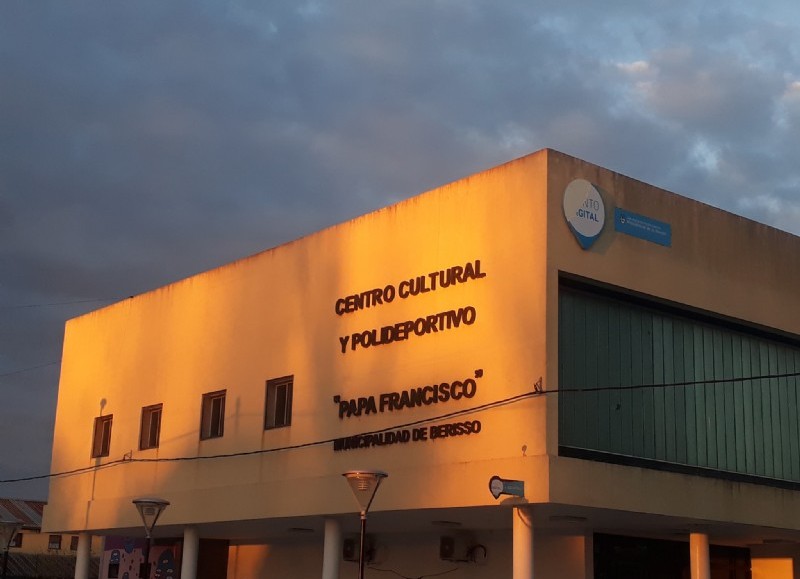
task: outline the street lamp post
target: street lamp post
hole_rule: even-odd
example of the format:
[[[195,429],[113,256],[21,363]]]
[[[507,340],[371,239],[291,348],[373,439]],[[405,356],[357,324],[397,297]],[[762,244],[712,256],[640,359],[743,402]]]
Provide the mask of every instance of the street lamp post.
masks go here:
[[[16,533],[21,529],[21,523],[17,521],[0,520],[0,545],[2,545],[4,552],[2,570],[2,578],[6,579],[9,553],[9,549]]]
[[[144,553],[144,572],[139,574],[145,579],[150,579],[150,570],[149,561],[151,545],[151,533],[158,519],[162,513],[170,503],[164,499],[156,498],[139,498],[132,501],[136,507],[142,519],[146,533],[146,541]]]
[[[386,472],[375,470],[355,470],[342,473],[348,482],[360,508],[360,520],[361,524],[360,533],[359,566],[359,573],[358,578],[363,579],[364,575],[365,548],[366,528],[366,516],[377,490],[384,478],[389,477]]]

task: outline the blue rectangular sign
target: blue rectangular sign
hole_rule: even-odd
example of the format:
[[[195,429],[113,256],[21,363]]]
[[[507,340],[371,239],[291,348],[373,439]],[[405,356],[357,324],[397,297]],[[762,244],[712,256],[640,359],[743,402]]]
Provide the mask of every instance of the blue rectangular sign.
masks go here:
[[[503,490],[504,494],[506,494],[521,497],[525,497],[524,488],[524,481],[510,480],[505,480],[503,484]]]
[[[663,222],[619,208],[615,208],[615,230],[619,232],[671,248],[671,228],[670,224]]]

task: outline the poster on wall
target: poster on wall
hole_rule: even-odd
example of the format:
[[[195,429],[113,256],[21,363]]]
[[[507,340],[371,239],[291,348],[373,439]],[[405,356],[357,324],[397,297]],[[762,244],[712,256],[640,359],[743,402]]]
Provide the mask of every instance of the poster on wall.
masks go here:
[[[145,546],[145,538],[113,537],[106,537],[105,546],[100,565],[99,579],[143,579],[140,574],[143,561]],[[151,570],[151,577],[155,579],[180,579],[180,541],[175,540],[157,541],[152,544],[149,557]]]

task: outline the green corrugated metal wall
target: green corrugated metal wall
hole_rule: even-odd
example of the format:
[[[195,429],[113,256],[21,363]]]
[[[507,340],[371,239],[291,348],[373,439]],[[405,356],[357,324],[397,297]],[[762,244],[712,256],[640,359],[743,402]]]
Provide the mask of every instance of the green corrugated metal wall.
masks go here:
[[[562,286],[560,292],[559,331],[559,446],[774,479],[800,482],[800,432],[798,426],[800,382],[796,376],[750,380],[746,377],[800,373],[800,349],[791,345],[674,314]],[[707,380],[725,380],[714,384],[673,385],[679,383]]]

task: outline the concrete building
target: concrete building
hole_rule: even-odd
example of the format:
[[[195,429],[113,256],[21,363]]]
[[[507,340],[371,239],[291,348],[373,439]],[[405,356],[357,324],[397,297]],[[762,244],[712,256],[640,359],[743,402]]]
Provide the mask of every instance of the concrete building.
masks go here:
[[[20,525],[8,546],[8,554],[4,552],[6,545],[0,543],[0,564],[5,570],[6,576],[11,578],[34,577],[70,577],[74,574],[75,560],[79,539],[79,535],[47,534],[41,532],[43,507],[47,504],[43,501],[6,498],[0,498],[0,521]],[[97,572],[97,560],[103,549],[103,539],[99,536],[94,538],[89,555],[94,560],[93,567]]]
[[[60,550],[64,545],[63,536],[55,535],[52,540],[41,533],[42,514],[45,503],[44,501],[7,498],[0,498],[0,520],[19,524],[19,529],[14,536],[8,551],[23,553],[46,553],[51,550]],[[0,549],[6,546],[0,544]],[[48,547],[57,547],[57,549],[52,549]]]
[[[43,524],[47,533],[142,537],[141,524],[131,500],[155,495],[171,502],[154,529],[157,539],[173,539],[181,577],[274,578],[353,577],[353,538],[358,530],[357,506],[341,473],[354,468],[376,468],[389,473],[370,508],[367,577],[525,578],[746,577],[780,579],[800,576],[800,391],[800,238],[553,151],[546,149],[329,229],[71,320],[67,323],[55,429],[52,471],[74,473],[53,478]]]

